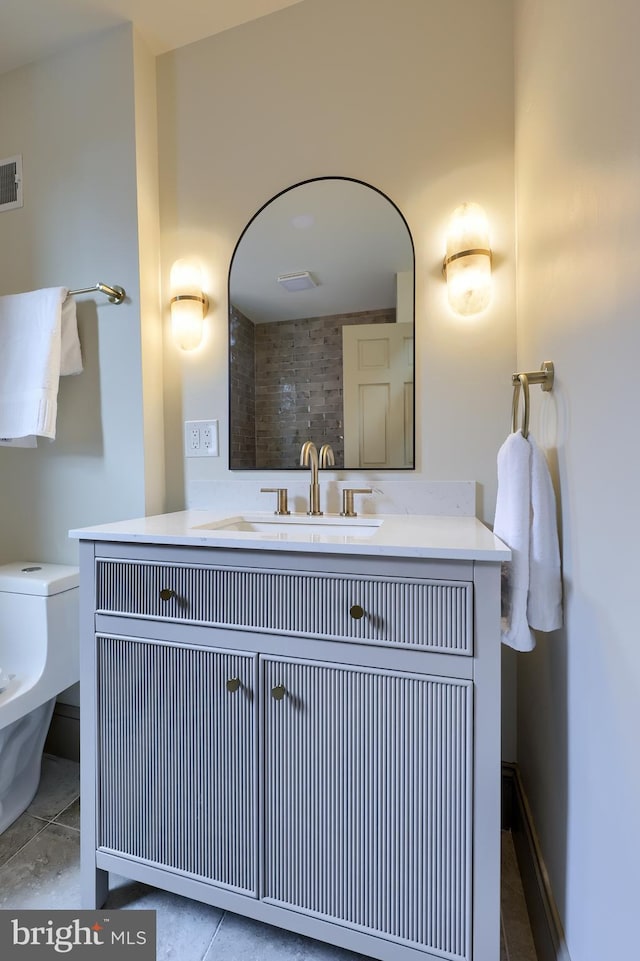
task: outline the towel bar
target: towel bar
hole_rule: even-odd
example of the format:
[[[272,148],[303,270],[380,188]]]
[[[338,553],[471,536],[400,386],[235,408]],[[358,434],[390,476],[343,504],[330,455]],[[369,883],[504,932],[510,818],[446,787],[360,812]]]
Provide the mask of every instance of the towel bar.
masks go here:
[[[123,302],[127,292],[121,287],[117,285],[110,286],[99,282],[92,286],[68,291],[70,296],[98,291],[108,295],[109,301],[115,304],[119,304]]]

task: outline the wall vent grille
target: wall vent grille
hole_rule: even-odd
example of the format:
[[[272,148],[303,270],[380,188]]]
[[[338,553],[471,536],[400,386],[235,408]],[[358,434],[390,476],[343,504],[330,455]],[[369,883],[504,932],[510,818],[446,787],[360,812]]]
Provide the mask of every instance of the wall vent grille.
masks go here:
[[[22,169],[22,155],[17,155],[0,161],[0,211],[5,211],[23,206]]]

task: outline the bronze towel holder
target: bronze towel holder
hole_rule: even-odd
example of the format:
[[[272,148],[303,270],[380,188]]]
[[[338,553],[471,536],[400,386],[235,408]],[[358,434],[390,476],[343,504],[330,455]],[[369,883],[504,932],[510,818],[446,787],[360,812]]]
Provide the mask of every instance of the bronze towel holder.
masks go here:
[[[512,407],[512,431],[516,432],[517,428],[520,388],[522,388],[524,402],[522,422],[521,426],[523,437],[528,438],[530,407],[529,388],[530,384],[540,384],[543,391],[551,391],[554,383],[554,364],[550,361],[544,361],[539,371],[512,373],[512,384],[514,388]]]

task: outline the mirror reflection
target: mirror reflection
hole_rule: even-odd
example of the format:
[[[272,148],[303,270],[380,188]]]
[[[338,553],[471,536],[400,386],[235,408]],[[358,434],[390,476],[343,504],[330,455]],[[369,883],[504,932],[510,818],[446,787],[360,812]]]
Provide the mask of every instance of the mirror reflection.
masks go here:
[[[285,190],[262,207],[246,227],[236,247],[229,273],[229,349],[230,469],[299,469],[301,445],[308,440],[333,447],[336,469],[414,468],[414,249],[408,226],[398,208],[381,191],[355,179],[331,177],[307,181]]]

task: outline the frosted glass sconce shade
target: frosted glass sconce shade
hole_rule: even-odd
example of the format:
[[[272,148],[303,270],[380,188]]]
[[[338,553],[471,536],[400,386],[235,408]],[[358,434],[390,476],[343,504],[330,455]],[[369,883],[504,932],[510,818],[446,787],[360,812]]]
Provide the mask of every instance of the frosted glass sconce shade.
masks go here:
[[[491,294],[491,253],[487,218],[482,207],[474,203],[464,203],[454,211],[450,223],[447,238],[447,248],[442,270],[446,276],[449,304],[458,315],[467,316],[481,312],[489,305]]]
[[[200,345],[203,335],[203,321],[209,306],[208,299],[202,290],[202,277],[200,267],[191,261],[183,259],[175,262],[172,267],[170,276],[172,333],[175,343],[186,351],[195,349]]]

